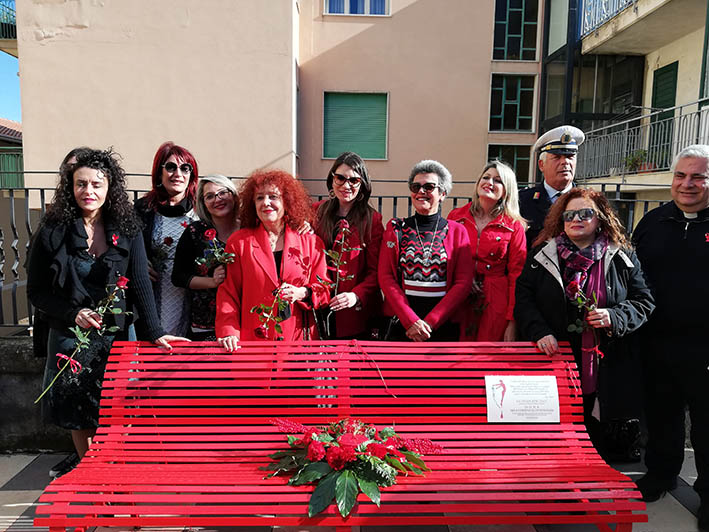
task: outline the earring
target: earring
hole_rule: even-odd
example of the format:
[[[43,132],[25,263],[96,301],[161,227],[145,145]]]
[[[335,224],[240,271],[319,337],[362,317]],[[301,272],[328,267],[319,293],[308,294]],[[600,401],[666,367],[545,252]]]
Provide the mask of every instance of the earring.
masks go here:
[[[329,192],[329,196],[330,198],[334,198],[335,196],[334,190],[332,189],[330,189]]]

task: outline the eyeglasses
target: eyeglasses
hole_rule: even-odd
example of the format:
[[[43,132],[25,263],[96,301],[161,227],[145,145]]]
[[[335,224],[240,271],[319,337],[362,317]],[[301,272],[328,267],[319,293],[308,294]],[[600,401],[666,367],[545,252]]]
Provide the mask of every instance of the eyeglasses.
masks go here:
[[[333,177],[335,181],[338,185],[343,185],[348,181],[352,187],[356,187],[360,185],[362,180],[361,177],[356,176],[348,177],[340,174],[334,173]]]
[[[232,195],[232,191],[227,189],[223,189],[216,193],[209,193],[204,195],[204,199],[205,203],[210,203],[217,199],[221,200],[226,198]]]
[[[184,163],[179,165],[179,169],[183,175],[191,174],[193,170],[192,165],[188,163]],[[175,172],[178,168],[177,164],[173,162],[168,162],[162,165],[167,172],[171,174]]]
[[[564,222],[571,222],[577,215],[580,221],[588,221],[593,219],[596,213],[592,208],[585,208],[577,210],[568,210],[563,212],[562,215]]]
[[[409,186],[411,192],[418,193],[422,189],[427,192],[432,192],[438,188],[440,188],[438,184],[432,183],[426,183],[422,184],[420,183],[412,182]]]

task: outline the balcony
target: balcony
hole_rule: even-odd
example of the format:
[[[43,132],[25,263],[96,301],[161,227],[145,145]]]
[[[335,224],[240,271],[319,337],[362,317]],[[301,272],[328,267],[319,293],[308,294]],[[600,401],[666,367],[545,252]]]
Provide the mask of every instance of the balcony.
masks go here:
[[[0,0],[0,50],[1,50],[15,57],[18,56],[16,24],[15,0]]]
[[[582,53],[613,55],[645,55],[703,27],[706,19],[707,9],[706,0],[583,0],[583,8],[580,29],[582,40]]]
[[[625,182],[628,175],[668,172],[673,159],[683,148],[693,144],[709,144],[709,98],[695,102],[658,111],[632,119],[618,122],[586,132],[586,140],[579,150],[577,173],[579,180],[584,181],[607,177],[620,178]],[[649,176],[645,176],[643,181],[647,181]]]

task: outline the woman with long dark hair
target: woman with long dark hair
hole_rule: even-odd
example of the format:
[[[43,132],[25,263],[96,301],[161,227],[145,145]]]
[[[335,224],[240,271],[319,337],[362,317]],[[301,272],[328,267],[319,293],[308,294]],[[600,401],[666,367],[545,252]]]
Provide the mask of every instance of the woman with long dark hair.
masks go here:
[[[189,299],[186,288],[174,286],[171,279],[177,243],[187,225],[198,218],[194,212],[198,175],[197,163],[193,155],[186,149],[171,142],[165,142],[158,149],[154,157],[152,169],[152,189],[143,197],[136,201],[135,208],[143,223],[143,237],[149,262],[149,273],[153,284],[158,313],[163,328],[171,334],[186,335],[189,329],[190,319]]]
[[[368,204],[371,193],[371,184],[365,164],[360,156],[352,152],[345,152],[335,160],[328,174],[326,183],[331,197],[314,205],[316,215],[315,232],[324,242],[327,249],[335,253],[342,265],[337,286],[332,288],[329,311],[324,314],[331,338],[366,338],[368,321],[378,314],[381,302],[377,277],[378,260],[383,232],[382,216]],[[336,271],[330,277],[338,276]]]
[[[146,325],[147,337],[158,345],[170,348],[170,342],[183,338],[166,335],[158,320],[147,270],[147,262],[138,219],[126,193],[124,173],[112,151],[83,150],[76,155],[76,163],[63,165],[54,198],[43,219],[28,261],[28,295],[32,304],[43,311],[49,320],[48,356],[44,379],[45,387],[54,382],[44,397],[43,409],[52,423],[71,430],[73,442],[80,457],[86,452],[98,425],[98,409],[102,380],[108,353],[115,339],[125,340],[132,337],[132,314],[127,312],[127,299],[136,306]],[[92,335],[88,346],[76,353],[71,370],[64,371],[53,381],[76,346],[77,337],[70,329],[76,326],[83,330],[102,329],[103,335]],[[97,312],[97,304],[107,296],[107,289],[125,283],[127,278],[126,298],[121,298],[113,304],[119,313],[106,312],[104,316]]]

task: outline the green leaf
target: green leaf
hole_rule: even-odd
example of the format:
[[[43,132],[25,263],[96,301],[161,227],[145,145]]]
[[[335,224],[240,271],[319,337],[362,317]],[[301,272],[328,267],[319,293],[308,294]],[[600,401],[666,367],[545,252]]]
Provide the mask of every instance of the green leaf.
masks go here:
[[[332,468],[325,462],[314,462],[309,464],[302,469],[298,475],[293,477],[288,483],[292,485],[300,485],[315,481],[332,472]]]
[[[408,472],[407,470],[398,459],[390,455],[385,456],[385,461],[396,469],[403,473],[407,474]]]
[[[423,459],[417,454],[411,451],[402,451],[408,462],[417,466],[425,471],[431,471],[426,465]]]
[[[375,482],[361,478],[357,477],[358,484],[361,491],[373,502],[380,508],[381,496],[379,488]]]
[[[121,308],[112,308],[111,311],[111,313],[116,314],[121,314],[123,312]]]
[[[569,324],[567,328],[567,331],[572,333],[576,331],[576,325],[574,324]]]
[[[344,470],[337,480],[335,491],[336,499],[339,511],[342,517],[347,517],[352,509],[356,501],[358,493],[358,485],[355,475],[349,470]]]
[[[320,480],[311,497],[309,504],[308,513],[309,517],[313,517],[327,508],[335,497],[335,490],[337,481],[343,471],[334,471],[329,474]]]
[[[112,333],[116,332],[120,330],[120,327],[116,326],[112,326],[107,329],[108,332]]]
[[[380,437],[382,440],[386,440],[388,438],[397,436],[396,435],[396,433],[393,427],[384,427],[380,432]]]
[[[289,435],[288,434],[287,439],[289,446],[293,446],[296,440],[302,439],[298,437],[293,435]]]
[[[274,325],[274,329],[278,334],[282,334],[282,325],[281,327],[280,323],[276,322]]]

